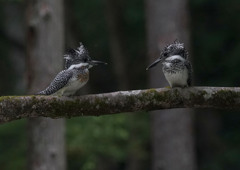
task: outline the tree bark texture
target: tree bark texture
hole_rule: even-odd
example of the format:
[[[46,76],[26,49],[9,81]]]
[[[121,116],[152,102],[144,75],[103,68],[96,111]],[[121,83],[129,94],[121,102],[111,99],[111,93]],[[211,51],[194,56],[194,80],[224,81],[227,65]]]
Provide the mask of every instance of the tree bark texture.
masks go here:
[[[0,123],[3,123],[22,118],[37,117],[59,118],[64,117],[69,118],[79,116],[97,116],[127,112],[144,111],[148,111],[164,109],[183,108],[206,108],[229,109],[240,109],[240,88],[220,87],[193,87],[189,88],[176,88],[170,89],[166,88],[142,90],[124,91],[109,93],[82,96],[70,98],[66,97],[42,96],[4,96],[0,97]],[[160,112],[159,115],[167,115]]]
[[[151,116],[152,132],[152,170],[180,170],[184,169],[191,170],[195,169],[195,157],[193,136],[192,129],[193,129],[192,122],[192,117],[191,110],[181,109],[176,109],[172,110],[169,110],[153,112]],[[149,63],[153,62],[158,56],[159,58],[160,51],[167,43],[171,43],[177,39],[184,43],[187,47],[189,43],[189,36],[187,6],[187,0],[146,0],[146,22],[148,45],[148,49]],[[167,84],[162,72],[160,64],[155,68],[150,71],[150,87],[166,86]]]
[[[27,0],[27,11],[26,15],[27,19],[27,72],[28,92],[31,94],[35,93],[47,87],[55,76],[63,67],[64,28],[63,25],[64,20],[63,17],[63,0],[41,0],[37,1],[33,0]],[[65,170],[66,165],[65,152],[65,140],[64,136],[65,132],[65,124],[64,119],[55,120],[48,118],[32,118],[28,120],[29,140],[29,157],[28,168],[31,170]]]

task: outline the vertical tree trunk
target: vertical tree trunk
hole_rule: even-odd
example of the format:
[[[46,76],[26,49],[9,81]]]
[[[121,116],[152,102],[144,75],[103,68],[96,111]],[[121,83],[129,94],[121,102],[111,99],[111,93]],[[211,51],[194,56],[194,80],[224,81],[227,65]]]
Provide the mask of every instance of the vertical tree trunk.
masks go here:
[[[152,133],[152,170],[191,170],[196,169],[193,137],[192,130],[193,129],[192,124],[191,110],[183,109],[174,109],[170,110],[153,112],[151,115]],[[188,15],[187,0],[146,0],[146,8],[148,48],[149,63],[154,61],[159,55],[159,48],[163,48],[168,43],[172,43],[176,38],[185,43],[189,49],[189,42]],[[150,87],[162,87],[167,85],[167,84],[162,72],[160,63],[156,68],[150,70]]]
[[[63,25],[64,20],[63,17],[63,1],[59,0],[41,0],[37,1],[33,0],[27,0],[27,11],[26,15],[27,19],[27,67],[28,71],[27,77],[29,94],[33,94],[47,87],[51,81],[55,76],[63,67],[64,28]],[[65,143],[64,138],[65,128],[64,119],[55,120],[47,118],[33,118],[28,120],[29,140],[29,159],[28,166],[30,170],[65,170]]]
[[[128,67],[128,62],[127,58],[128,54],[127,49],[124,45],[124,40],[126,40],[125,35],[126,37],[123,27],[124,29],[124,20],[123,22],[124,15],[123,11],[124,7],[124,2],[121,0],[105,0],[106,7],[106,11],[105,14],[108,26],[110,51],[113,62],[113,68],[115,76],[117,80],[117,88],[122,90],[126,90],[129,89],[129,79],[127,65]],[[136,156],[136,152],[137,152],[135,148],[131,148],[128,152],[128,156],[126,165],[126,169],[129,170],[138,170],[140,169],[142,164],[141,160],[137,154]],[[130,126],[129,130],[130,136],[131,136],[129,140],[128,145],[132,146],[136,142],[136,138],[135,131],[137,131],[135,126]],[[132,119],[133,121],[135,120],[134,115],[129,115],[128,119]]]
[[[113,66],[114,72],[116,76],[117,82],[118,85],[121,90],[127,90],[128,86],[128,80],[126,56],[127,56],[126,49],[124,46],[124,41],[123,43],[124,37],[124,30],[121,28],[124,28],[123,23],[122,17],[123,17],[122,9],[123,5],[122,6],[122,1],[116,0],[117,1],[109,0],[105,0],[106,6],[106,18],[108,25],[110,47],[110,51],[112,58],[113,62]]]

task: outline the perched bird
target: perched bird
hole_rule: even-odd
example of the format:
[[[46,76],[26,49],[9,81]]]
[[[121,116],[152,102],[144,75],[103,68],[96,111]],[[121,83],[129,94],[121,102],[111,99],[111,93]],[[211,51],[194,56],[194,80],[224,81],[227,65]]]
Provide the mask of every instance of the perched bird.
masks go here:
[[[186,87],[191,86],[191,82],[192,68],[191,64],[188,59],[188,53],[184,46],[184,44],[177,41],[176,41],[172,44],[168,45],[164,48],[160,54],[160,57],[155,61],[148,67],[147,66],[147,70],[155,66],[160,62],[161,62],[163,66],[162,69],[165,77],[170,85],[170,87]]]
[[[44,90],[38,93],[38,95],[55,95],[66,96],[70,96],[74,95],[77,91],[87,83],[89,79],[89,70],[90,68],[99,64],[107,64],[107,63],[99,61],[92,60],[89,56],[87,49],[86,50],[82,44],[80,44],[80,47],[76,50],[72,51],[72,53],[68,53],[67,56],[67,61],[65,65],[65,70],[61,71],[57,75],[48,87]]]

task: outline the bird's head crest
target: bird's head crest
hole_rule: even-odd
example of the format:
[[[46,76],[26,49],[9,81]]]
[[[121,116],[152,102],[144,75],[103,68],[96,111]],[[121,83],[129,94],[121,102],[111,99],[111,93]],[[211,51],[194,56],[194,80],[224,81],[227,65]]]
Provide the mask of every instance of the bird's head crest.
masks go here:
[[[80,41],[80,46],[76,49],[68,49],[66,54],[64,55],[65,63],[65,69],[68,69],[71,65],[80,63],[84,63],[92,59],[90,58],[89,53],[88,51]]]
[[[189,58],[188,57],[188,53],[184,46],[184,43],[181,43],[177,40],[176,40],[171,44],[166,45],[162,51],[161,50],[160,57],[162,61],[169,57],[173,56],[174,55],[179,55],[185,59]]]

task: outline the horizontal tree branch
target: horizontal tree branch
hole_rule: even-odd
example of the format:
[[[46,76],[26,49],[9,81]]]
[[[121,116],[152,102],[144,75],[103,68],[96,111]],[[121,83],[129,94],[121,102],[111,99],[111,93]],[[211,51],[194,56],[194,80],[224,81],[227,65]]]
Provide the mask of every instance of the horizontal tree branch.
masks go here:
[[[240,109],[240,88],[234,87],[192,87],[190,88],[175,88],[171,89],[165,88],[141,90],[125,91],[92,95],[79,96],[70,98],[66,97],[42,96],[4,96],[0,97],[0,123],[8,122],[17,119],[33,117],[41,117],[39,116],[54,118],[66,117],[67,118],[79,116],[96,116],[119,113],[126,112],[147,111],[176,108],[207,108],[230,109]]]

